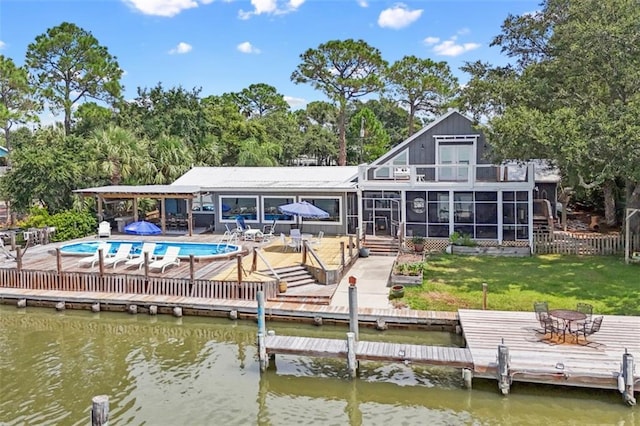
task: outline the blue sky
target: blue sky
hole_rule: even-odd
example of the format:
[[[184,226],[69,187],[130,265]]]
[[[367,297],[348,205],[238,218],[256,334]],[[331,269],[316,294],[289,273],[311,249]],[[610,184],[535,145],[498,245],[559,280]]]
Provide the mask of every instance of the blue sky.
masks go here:
[[[295,109],[308,102],[325,99],[324,95],[307,85],[295,85],[289,80],[303,52],[330,40],[354,38],[364,40],[381,51],[383,57],[391,63],[407,55],[447,62],[463,84],[467,77],[458,69],[465,61],[481,60],[500,65],[506,61],[497,48],[489,48],[492,38],[500,32],[500,26],[509,13],[520,14],[538,10],[540,1],[518,0],[429,0],[400,2],[380,0],[57,0],[0,0],[0,53],[11,58],[19,65],[23,64],[28,44],[49,28],[68,20],[91,32],[117,59],[124,73],[125,98],[135,97],[137,87],[153,87],[160,81],[165,88],[181,85],[185,88],[201,87],[203,96],[239,91],[257,82],[273,85]]]

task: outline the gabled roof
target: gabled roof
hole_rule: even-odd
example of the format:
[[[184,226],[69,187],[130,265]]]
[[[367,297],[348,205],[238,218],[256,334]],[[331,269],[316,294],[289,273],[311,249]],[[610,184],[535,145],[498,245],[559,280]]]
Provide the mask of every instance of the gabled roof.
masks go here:
[[[355,180],[358,174],[358,166],[307,166],[305,167],[194,167],[175,181],[172,185],[197,185],[204,191],[252,190],[261,192],[272,191],[285,192],[289,191],[294,192],[303,190],[314,191],[353,189],[356,185]]]
[[[456,114],[470,121],[473,121],[456,110],[451,110],[446,113],[427,125],[393,148],[374,161],[369,164],[373,165],[377,165],[382,163],[382,159],[392,158],[395,154],[399,153],[403,150],[414,140],[430,130],[453,115]]]

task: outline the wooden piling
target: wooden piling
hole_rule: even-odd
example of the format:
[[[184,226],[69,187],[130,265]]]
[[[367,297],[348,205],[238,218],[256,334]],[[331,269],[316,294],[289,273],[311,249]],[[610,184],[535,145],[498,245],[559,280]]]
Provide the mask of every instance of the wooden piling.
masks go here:
[[[482,308],[483,310],[487,310],[487,290],[488,286],[487,283],[483,283],[482,286]]]
[[[19,299],[16,304],[16,307],[19,308],[26,308],[27,304],[27,300],[25,299]]]
[[[157,315],[158,311],[158,306],[156,305],[150,305],[149,308],[149,312],[148,310],[149,315]]]
[[[352,276],[349,279],[349,288],[348,292],[349,300],[349,331],[353,333],[356,340],[357,341],[359,337],[358,322],[358,308],[357,297],[356,278]]]
[[[108,426],[109,416],[109,399],[107,395],[99,395],[92,398],[91,421],[91,426]]]
[[[266,335],[265,312],[265,297],[264,292],[260,290],[261,291],[257,291],[257,310],[258,332],[259,334]]]
[[[252,262],[251,271],[252,273],[256,271],[257,269],[257,261],[258,257],[257,252],[257,247],[254,247],[252,253]]]
[[[137,305],[133,304],[127,306],[127,312],[131,314],[137,314],[138,309]]]
[[[91,311],[95,313],[101,312],[100,311],[100,303],[93,303],[91,306]]]
[[[57,311],[61,311],[65,310],[66,306],[64,301],[59,301],[61,302],[56,303],[55,308]]]
[[[464,384],[464,387],[468,389],[472,389],[472,382],[473,374],[472,370],[468,368],[464,368],[463,370],[462,368],[462,376]]]
[[[181,318],[183,315],[183,311],[181,307],[174,307],[173,310],[173,315],[176,317]]]
[[[509,372],[509,350],[507,346],[503,344],[498,346],[498,366],[497,370],[498,376],[498,384],[499,388],[503,395],[508,395],[510,388],[511,380]]]
[[[631,406],[636,406],[636,400],[634,396],[634,360],[633,355],[629,353],[623,354],[622,369],[622,373],[621,371],[624,387],[623,396],[625,403]]]
[[[344,269],[346,261],[345,260],[345,245],[344,241],[340,241],[340,247],[341,261],[341,265],[343,269]]]
[[[265,372],[268,367],[269,362],[266,351],[265,334],[258,332],[258,349],[260,369],[261,372]]]
[[[347,362],[348,366],[349,376],[353,379],[357,377],[357,370],[356,347],[356,337],[355,333],[351,332],[347,332]]]

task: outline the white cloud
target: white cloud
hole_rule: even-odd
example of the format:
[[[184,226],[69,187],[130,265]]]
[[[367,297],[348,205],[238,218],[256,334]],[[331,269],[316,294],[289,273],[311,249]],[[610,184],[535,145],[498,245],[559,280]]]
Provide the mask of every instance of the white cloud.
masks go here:
[[[457,36],[453,36],[449,39],[441,42],[433,47],[433,50],[436,54],[444,56],[450,56],[454,57],[472,50],[479,48],[482,45],[478,43],[457,43]]]
[[[3,49],[6,45],[6,43],[1,40],[0,41],[0,49]]]
[[[128,6],[146,15],[160,16],[167,17],[172,17],[180,13],[184,10],[198,7],[201,4],[209,4],[214,0],[121,0]]]
[[[433,45],[439,42],[440,40],[440,38],[431,36],[424,38],[424,43],[427,45]]]
[[[359,6],[365,8],[369,6],[368,2],[365,0],[356,0]]]
[[[293,108],[300,108],[304,106],[308,103],[306,99],[293,97],[291,96],[284,96],[284,100]]]
[[[465,35],[470,33],[470,32],[469,28],[462,28],[456,32],[458,33],[456,34],[461,35]]]
[[[258,49],[249,42],[247,41],[244,42],[237,45],[237,50],[243,53],[250,54],[259,54],[260,50]]]
[[[398,3],[391,8],[383,10],[380,14],[378,20],[378,25],[383,28],[400,29],[409,26],[418,19],[419,19],[423,11],[423,9],[409,10],[407,6],[401,3]]]
[[[189,44],[184,42],[179,42],[177,46],[176,47],[171,49],[168,53],[171,54],[185,54],[191,51],[193,47]]]
[[[238,14],[239,18],[244,20],[249,19],[253,16],[263,15],[261,14],[270,15],[281,15],[295,12],[306,0],[251,0],[251,4],[254,9],[250,11],[239,10]]]

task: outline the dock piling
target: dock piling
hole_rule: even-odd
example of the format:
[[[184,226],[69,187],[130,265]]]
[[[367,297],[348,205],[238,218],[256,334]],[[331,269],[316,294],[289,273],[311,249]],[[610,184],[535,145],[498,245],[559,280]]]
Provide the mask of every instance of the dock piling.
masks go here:
[[[16,307],[19,308],[26,308],[27,304],[27,300],[25,299],[19,299],[16,304]]]
[[[623,382],[623,389],[622,391],[624,400],[628,405],[632,406],[636,405],[636,400],[634,396],[634,359],[632,354],[627,353],[623,354],[621,377]]]
[[[509,373],[509,349],[506,345],[502,344],[498,346],[498,382],[499,388],[503,395],[507,395],[510,389],[511,379]]]
[[[348,366],[349,376],[353,379],[357,377],[357,370],[356,347],[356,338],[355,333],[351,332],[347,332],[347,360]]]
[[[109,414],[109,399],[107,395],[99,395],[92,398],[91,421],[91,426],[108,426]]]
[[[464,368],[463,370],[462,368],[462,376],[464,383],[464,387],[467,389],[472,389],[472,384],[473,374],[472,370],[468,368]]]
[[[260,369],[261,372],[265,372],[267,369],[269,364],[269,360],[266,352],[266,348],[265,335],[259,331],[258,336],[258,349]]]
[[[349,279],[349,288],[348,292],[349,300],[349,331],[353,333],[356,341],[358,340],[358,336],[359,332],[358,327],[358,315],[357,292],[356,284],[357,280],[356,277],[350,276]]]

